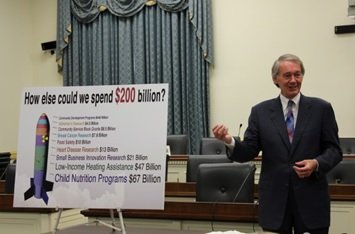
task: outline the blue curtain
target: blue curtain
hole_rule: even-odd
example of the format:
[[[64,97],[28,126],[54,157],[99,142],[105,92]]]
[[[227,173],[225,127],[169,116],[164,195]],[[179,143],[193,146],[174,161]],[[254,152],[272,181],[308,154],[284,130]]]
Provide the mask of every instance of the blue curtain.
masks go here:
[[[190,153],[197,154],[199,149],[199,140],[209,135],[209,98],[208,67],[212,60],[212,40],[211,5],[210,0],[78,0],[58,0],[57,39],[57,61],[62,72],[65,86],[126,84],[155,83],[169,83],[168,134],[185,134],[189,136],[190,144]]]

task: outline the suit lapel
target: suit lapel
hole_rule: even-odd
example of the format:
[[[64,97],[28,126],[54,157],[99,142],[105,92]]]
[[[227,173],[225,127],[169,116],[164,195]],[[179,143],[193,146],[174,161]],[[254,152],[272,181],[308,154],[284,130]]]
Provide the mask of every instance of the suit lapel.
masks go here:
[[[308,98],[302,95],[301,94],[298,113],[296,126],[294,138],[292,145],[292,153],[300,142],[303,134],[309,122],[311,113],[311,104]]]

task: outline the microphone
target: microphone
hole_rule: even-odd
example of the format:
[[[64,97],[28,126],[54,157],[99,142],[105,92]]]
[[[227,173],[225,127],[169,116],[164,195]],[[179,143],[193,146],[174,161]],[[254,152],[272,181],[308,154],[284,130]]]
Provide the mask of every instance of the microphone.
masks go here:
[[[8,164],[0,176],[0,180],[2,180],[6,179],[5,176],[9,166],[9,164]]]
[[[237,192],[233,200],[233,202],[235,202],[239,196],[241,192],[244,187],[246,182],[250,176],[250,175],[256,171],[256,166],[254,165],[252,165],[252,167],[249,171],[245,178],[244,179]]]
[[[242,127],[242,123],[240,123],[239,126],[237,136],[236,138],[239,140],[241,139],[240,136],[240,132]]]

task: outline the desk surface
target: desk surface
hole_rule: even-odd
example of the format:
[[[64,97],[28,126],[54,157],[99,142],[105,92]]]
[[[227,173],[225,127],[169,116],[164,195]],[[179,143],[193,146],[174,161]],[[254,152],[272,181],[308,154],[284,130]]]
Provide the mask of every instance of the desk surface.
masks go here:
[[[166,197],[190,197],[194,198],[196,195],[196,183],[192,182],[187,183],[171,182],[166,182],[165,189],[165,193]],[[355,185],[341,184],[330,184],[329,187],[329,192],[332,200],[349,201],[355,201]],[[31,208],[12,208],[13,200],[13,194],[6,194],[2,193],[1,188],[3,185],[3,181],[0,181],[0,211],[4,211],[8,210],[15,211],[27,211],[33,209]],[[56,209],[52,209],[44,208],[45,209],[38,208],[34,208],[36,211],[40,210],[46,212],[53,212],[51,211]],[[257,191],[258,189],[258,185],[255,185],[255,198],[259,197]]]
[[[124,218],[138,218],[161,219],[195,220],[222,221],[255,222],[257,221],[258,205],[251,203],[222,203],[200,202],[187,202],[165,201],[164,210],[160,210],[126,209],[122,211]],[[81,212],[85,217],[109,217],[110,213],[108,209],[88,209]],[[118,216],[116,211],[115,216]]]
[[[257,221],[257,213],[258,205],[251,203],[224,203],[202,202],[185,202],[165,201],[165,210],[123,210],[124,217],[139,218],[173,219],[205,220],[228,221],[251,222]],[[166,191],[166,196],[187,197],[194,197],[196,193],[195,190],[195,183],[183,183],[167,182],[165,187]],[[351,201],[355,201],[355,185],[330,185],[329,190],[332,200]],[[82,211],[82,215],[90,217],[104,216],[109,216],[108,210],[102,209],[89,209]],[[256,192],[257,190],[257,184],[256,186]],[[257,191],[255,195],[257,196]]]
[[[196,197],[196,183],[194,182],[181,183],[177,182],[166,182],[165,189],[165,195],[168,197]],[[355,201],[355,185],[349,184],[330,184],[329,186],[329,190],[330,196],[332,200]],[[258,199],[258,186],[259,185],[255,184],[254,193],[254,197]]]

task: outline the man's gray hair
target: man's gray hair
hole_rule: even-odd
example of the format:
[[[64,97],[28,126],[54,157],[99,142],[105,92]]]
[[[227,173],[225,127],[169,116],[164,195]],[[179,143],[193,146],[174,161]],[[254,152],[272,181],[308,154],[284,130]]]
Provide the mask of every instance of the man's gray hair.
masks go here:
[[[281,56],[280,56],[274,63],[272,67],[272,78],[274,78],[274,80],[277,76],[279,71],[280,63],[286,61],[291,61],[296,63],[300,65],[301,69],[301,72],[303,76],[305,73],[305,69],[303,63],[300,59],[300,58],[295,55],[291,54],[285,54]]]

